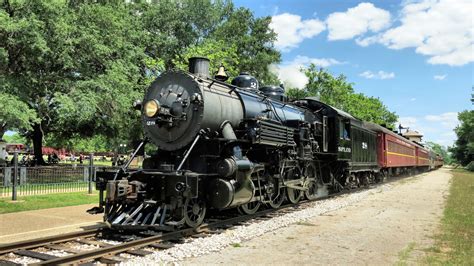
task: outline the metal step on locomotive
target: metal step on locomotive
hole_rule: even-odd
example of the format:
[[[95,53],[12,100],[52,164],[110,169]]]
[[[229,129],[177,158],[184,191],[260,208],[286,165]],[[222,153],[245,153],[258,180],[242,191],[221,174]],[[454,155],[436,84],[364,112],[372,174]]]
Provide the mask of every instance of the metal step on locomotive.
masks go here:
[[[196,57],[189,60],[189,72],[179,71],[165,71],[149,87],[142,102],[138,106],[142,113],[142,122],[145,138],[134,153],[131,159],[150,141],[157,147],[156,153],[144,160],[142,168],[138,170],[127,170],[129,162],[116,172],[98,172],[96,183],[101,195],[100,206],[90,212],[104,211],[104,220],[114,229],[149,229],[172,230],[183,226],[196,227],[202,223],[208,209],[221,210],[236,208],[243,214],[253,214],[263,205],[276,209],[286,200],[297,204],[303,197],[314,199],[325,196],[329,193],[380,181],[386,175],[392,172],[390,163],[381,157],[388,155],[378,150],[386,148],[388,140],[382,138],[385,133],[402,142],[407,140],[379,126],[364,122],[347,113],[320,102],[315,97],[290,102],[284,94],[284,88],[277,86],[259,87],[259,82],[247,73],[242,73],[229,84],[223,66],[214,77],[209,76],[209,59]],[[395,168],[407,169],[402,165]]]

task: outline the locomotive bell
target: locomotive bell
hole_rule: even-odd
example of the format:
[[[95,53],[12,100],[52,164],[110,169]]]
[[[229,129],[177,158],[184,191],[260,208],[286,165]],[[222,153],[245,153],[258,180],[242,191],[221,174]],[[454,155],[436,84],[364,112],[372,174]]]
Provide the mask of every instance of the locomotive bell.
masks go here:
[[[218,70],[218,72],[215,76],[215,79],[220,81],[225,82],[228,78],[228,76],[226,72],[225,73],[225,68],[221,63],[221,65]]]

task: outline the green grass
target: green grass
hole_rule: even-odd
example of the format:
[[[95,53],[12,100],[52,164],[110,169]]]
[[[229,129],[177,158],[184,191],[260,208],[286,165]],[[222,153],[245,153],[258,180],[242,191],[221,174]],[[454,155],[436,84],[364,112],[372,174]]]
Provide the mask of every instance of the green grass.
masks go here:
[[[396,265],[407,265],[407,261],[409,258],[412,251],[413,251],[416,244],[414,242],[410,242],[412,243],[409,243],[407,247],[406,247],[398,253],[398,261]]]
[[[98,195],[97,191],[92,194],[87,194],[87,192],[69,192],[71,193],[54,194],[44,195],[30,196],[26,196],[18,197],[18,202],[12,202],[10,198],[0,198],[0,214],[24,211],[50,208],[70,206],[74,206],[78,205],[87,204],[98,203]]]
[[[463,170],[452,170],[453,177],[449,195],[444,212],[442,220],[441,232],[435,236],[435,242],[434,246],[427,250],[427,255],[424,259],[426,264],[446,265],[444,264],[455,265],[474,265],[474,173]]]
[[[240,243],[232,243],[231,246],[237,248],[242,247]]]

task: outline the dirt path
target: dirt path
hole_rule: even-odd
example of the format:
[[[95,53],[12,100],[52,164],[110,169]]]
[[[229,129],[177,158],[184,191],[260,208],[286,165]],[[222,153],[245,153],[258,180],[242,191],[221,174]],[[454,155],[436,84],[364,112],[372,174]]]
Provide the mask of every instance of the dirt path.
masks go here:
[[[73,206],[45,209],[3,214],[0,215],[0,244],[10,243],[20,241],[55,235],[62,233],[74,232],[89,228],[94,228],[101,225],[102,216],[98,215],[91,215],[85,212],[97,204],[87,204],[83,205]]]
[[[379,190],[357,204],[316,217],[306,222],[292,225],[286,228],[266,234],[262,237],[245,242],[238,247],[231,246],[220,252],[184,261],[183,264],[201,265],[208,264],[237,264],[241,265],[258,264],[332,264],[368,264],[372,265],[391,264],[398,262],[414,262],[423,254],[423,250],[432,244],[431,237],[439,223],[442,213],[451,175],[448,169],[441,169],[436,171],[401,180],[391,184],[391,188],[385,191]]]

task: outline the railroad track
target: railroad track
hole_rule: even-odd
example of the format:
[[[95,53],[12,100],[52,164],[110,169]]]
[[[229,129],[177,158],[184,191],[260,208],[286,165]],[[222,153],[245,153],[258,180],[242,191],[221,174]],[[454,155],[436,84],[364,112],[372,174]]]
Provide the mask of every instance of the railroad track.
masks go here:
[[[114,264],[122,262],[127,259],[116,256],[125,253],[136,256],[145,256],[154,252],[142,248],[148,247],[157,250],[163,250],[171,247],[176,243],[184,242],[184,238],[189,237],[204,237],[212,234],[219,233],[228,228],[255,219],[269,219],[275,216],[278,211],[283,212],[287,209],[295,206],[288,205],[278,209],[269,209],[261,211],[251,215],[233,217],[221,220],[211,219],[209,223],[204,224],[197,228],[188,228],[172,232],[156,232],[156,235],[148,236],[135,236],[137,239],[114,245],[95,239],[104,233],[105,228],[78,232],[13,243],[0,246],[0,257],[4,256],[9,253],[41,260],[32,264],[36,265],[78,264],[96,261],[108,264]],[[75,242],[79,244],[93,245],[100,247],[85,251],[76,250],[63,244],[69,242]],[[60,257],[37,251],[37,249],[54,250],[60,250],[71,254],[69,255]],[[15,264],[4,259],[0,264]]]
[[[9,263],[16,264],[2,259],[6,254],[11,253],[21,256],[31,257],[40,261],[33,264],[37,265],[80,264],[97,261],[102,263],[111,264],[116,264],[124,261],[126,258],[117,256],[120,254],[128,254],[136,256],[145,256],[154,252],[149,249],[160,250],[170,248],[176,243],[182,243],[186,237],[205,237],[212,234],[219,233],[230,227],[254,220],[264,220],[297,210],[304,208],[313,201],[305,200],[296,205],[288,204],[283,206],[278,209],[266,209],[253,214],[221,219],[210,219],[204,224],[197,228],[188,228],[172,232],[155,232],[154,235],[126,235],[124,238],[134,239],[118,244],[111,244],[100,241],[101,234],[102,236],[107,228],[101,228],[90,230],[77,232],[2,245],[0,247],[0,264]],[[99,246],[93,249],[84,251],[74,249],[63,244],[69,242],[76,242],[80,244]],[[51,250],[61,250],[71,255],[57,256],[35,251],[40,248]],[[330,198],[366,189],[364,188],[358,188],[329,195],[323,198],[315,199],[318,200]],[[374,187],[388,183],[384,182],[378,184],[369,186]],[[388,181],[392,182],[399,179],[398,178]]]

